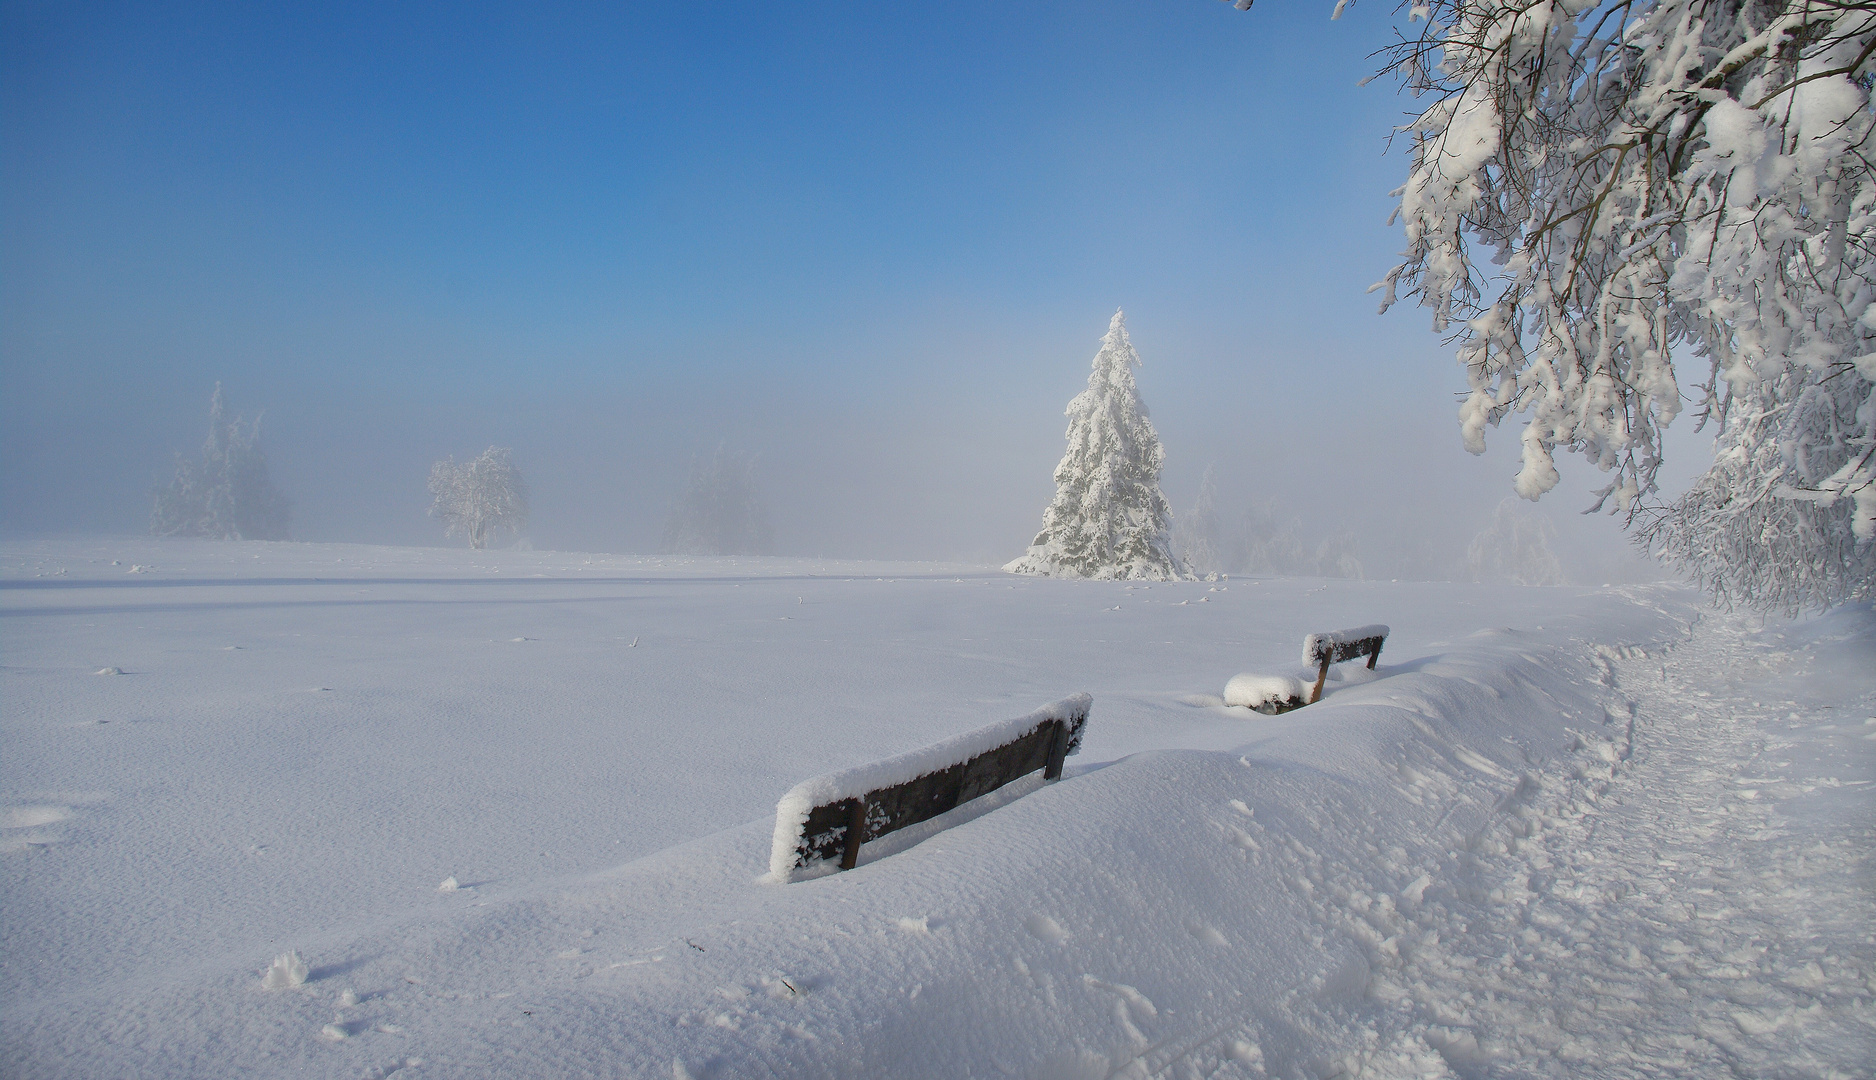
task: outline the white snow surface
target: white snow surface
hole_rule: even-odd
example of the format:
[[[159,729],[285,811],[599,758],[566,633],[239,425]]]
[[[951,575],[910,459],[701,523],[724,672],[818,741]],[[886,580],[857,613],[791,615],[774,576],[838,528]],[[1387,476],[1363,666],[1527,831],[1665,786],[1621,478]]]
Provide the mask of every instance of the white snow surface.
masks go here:
[[[782,884],[790,880],[794,870],[802,829],[815,807],[862,796],[879,789],[895,786],[964,762],[1028,735],[1047,722],[1071,720],[1075,716],[1087,716],[1092,697],[1083,692],[1039,708],[1026,715],[994,723],[888,758],[853,766],[802,781],[783,795],[777,804],[769,867],[770,879]],[[1067,756],[1078,754],[1084,733],[1071,727]]]
[[[269,543],[121,540],[0,543],[0,1074],[22,1077],[799,1077],[1856,1076],[1875,1058],[1876,616],[1862,608],[1794,624],[1715,613],[1677,587],[1555,588],[1309,580],[1234,580],[1201,605],[1178,602],[1208,586],[1013,578],[989,568],[737,558],[686,560]],[[776,798],[803,779],[892,757],[1058,697],[1069,686],[1094,695],[1084,751],[1057,784],[1023,783],[898,844],[870,845],[857,870],[784,885],[765,883]],[[1396,627],[1378,671],[1329,683],[1322,703],[1275,718],[1205,703],[1226,672],[1279,666],[1310,628],[1379,619]],[[304,958],[305,982],[269,992],[260,974],[289,952]]]

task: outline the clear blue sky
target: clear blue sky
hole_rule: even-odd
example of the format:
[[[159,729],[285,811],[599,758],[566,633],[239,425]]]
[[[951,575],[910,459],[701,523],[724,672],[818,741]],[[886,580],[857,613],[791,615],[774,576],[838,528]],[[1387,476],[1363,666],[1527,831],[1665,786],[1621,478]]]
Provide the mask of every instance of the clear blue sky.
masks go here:
[[[430,459],[508,443],[536,488],[536,543],[608,550],[647,549],[691,454],[724,441],[761,453],[783,550],[832,554],[1012,556],[1040,518],[1069,397],[1079,389],[1108,314],[1122,306],[1146,363],[1139,380],[1168,449],[1168,491],[1182,506],[1206,461],[1218,461],[1228,503],[1307,496],[1308,459],[1383,478],[1315,511],[1361,524],[1375,500],[1417,477],[1480,516],[1506,491],[1511,462],[1462,454],[1451,417],[1462,376],[1417,310],[1377,318],[1365,287],[1384,273],[1401,239],[1384,224],[1403,163],[1382,144],[1407,105],[1384,79],[1358,88],[1396,13],[1372,0],[1331,24],[1328,1],[1270,0],[1243,14],[1216,0],[1086,3],[475,5],[458,4],[0,4],[0,508],[8,531],[139,531],[171,450],[198,446],[209,387],[220,379],[237,409],[266,409],[266,445],[304,538],[428,542],[422,479]],[[1561,493],[1576,510],[1592,477],[1581,470]]]

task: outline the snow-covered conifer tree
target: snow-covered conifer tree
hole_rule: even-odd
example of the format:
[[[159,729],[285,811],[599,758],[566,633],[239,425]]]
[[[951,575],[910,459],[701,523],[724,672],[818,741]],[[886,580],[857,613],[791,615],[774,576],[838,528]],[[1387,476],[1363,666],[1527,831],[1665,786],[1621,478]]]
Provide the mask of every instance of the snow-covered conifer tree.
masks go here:
[[[1199,575],[1214,575],[1222,570],[1220,523],[1216,507],[1215,465],[1208,464],[1202,476],[1199,491],[1191,510],[1174,521],[1175,550],[1192,573]]]
[[[773,532],[755,480],[755,456],[719,446],[707,461],[694,461],[686,490],[674,506],[665,529],[663,550],[673,555],[730,555],[767,554],[773,551]]]
[[[1126,332],[1123,313],[1117,310],[1094,361],[1088,387],[1068,404],[1067,452],[1053,474],[1059,490],[1044,513],[1044,524],[1026,554],[1003,567],[1008,572],[1082,578],[1172,580],[1190,576],[1173,551],[1170,509],[1158,485],[1164,454],[1137,391],[1131,369],[1141,363]]]
[[[1472,581],[1537,586],[1564,585],[1566,581],[1561,565],[1548,543],[1555,531],[1548,517],[1536,511],[1521,509],[1516,499],[1506,498],[1496,508],[1491,523],[1470,542],[1466,558],[1467,574]]]
[[[518,470],[512,464],[510,448],[491,446],[475,459],[457,465],[452,458],[435,462],[427,486],[434,499],[429,514],[444,522],[447,536],[465,536],[473,549],[485,548],[496,533],[504,530],[517,535],[525,528],[528,514],[527,488]]]
[[[222,539],[286,539],[290,504],[271,484],[265,454],[260,445],[260,416],[246,424],[239,417],[226,421],[221,385],[217,382],[211,396],[210,423],[200,470],[181,454],[176,455],[176,472],[170,484],[155,493],[150,532],[159,536],[183,536]]]

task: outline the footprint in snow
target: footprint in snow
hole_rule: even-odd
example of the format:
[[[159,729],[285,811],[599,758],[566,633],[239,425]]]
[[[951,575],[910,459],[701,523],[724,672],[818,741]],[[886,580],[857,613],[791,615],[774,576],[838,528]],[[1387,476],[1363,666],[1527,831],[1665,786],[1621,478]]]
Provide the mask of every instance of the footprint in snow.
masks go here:
[[[28,805],[8,808],[0,819],[0,827],[11,829],[33,828],[68,820],[73,812],[68,807],[49,805]]]
[[[1052,944],[1059,944],[1067,940],[1070,935],[1053,919],[1045,915],[1035,914],[1026,919],[1024,925],[1028,932],[1039,939]]]
[[[1186,929],[1192,937],[1202,942],[1216,946],[1223,947],[1229,945],[1228,941],[1220,931],[1206,924],[1194,921],[1188,924]]]

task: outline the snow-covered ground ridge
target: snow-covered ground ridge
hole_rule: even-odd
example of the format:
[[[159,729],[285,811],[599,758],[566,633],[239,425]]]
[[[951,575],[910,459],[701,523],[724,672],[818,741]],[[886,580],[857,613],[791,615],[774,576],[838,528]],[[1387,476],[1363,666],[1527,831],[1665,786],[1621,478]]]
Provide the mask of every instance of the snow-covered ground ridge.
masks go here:
[[[30,785],[111,772],[61,750],[78,730],[48,723],[47,703],[83,712],[93,685],[119,695],[137,676],[98,677],[83,668],[107,653],[131,674],[158,666],[104,626],[163,628],[174,665],[194,665],[180,626],[220,638],[237,625],[200,608],[178,612],[69,597],[24,612],[19,590],[6,593],[8,753],[1,767],[11,824],[41,833],[5,859],[5,1071],[24,1076],[983,1076],[1859,1075],[1872,1055],[1871,749],[1876,720],[1876,622],[1866,610],[1761,630],[1674,589],[1413,591],[1378,583],[1271,582],[1162,586],[927,578],[881,592],[764,566],[676,579],[661,636],[822,604],[820,638],[799,649],[783,627],[736,639],[744,668],[822,661],[873,695],[929,667],[953,673],[912,696],[940,703],[995,678],[1036,703],[1072,669],[1090,673],[1096,711],[1086,753],[1059,784],[1020,783],[900,842],[869,845],[856,871],[788,885],[765,884],[771,818],[690,835],[665,824],[646,831],[646,854],[597,873],[471,878],[460,889],[337,919],[322,876],[278,876],[307,891],[297,930],[244,944],[238,905],[221,910],[197,964],[159,966],[169,910],[113,867],[110,832],[56,830],[129,803],[174,830],[213,803],[129,786],[29,805]],[[1294,628],[1231,641],[1228,633],[1303,607],[1317,626],[1386,614],[1396,630],[1379,670],[1336,669],[1322,703],[1273,719],[1225,707],[1210,692],[1232,671],[1294,657]],[[360,775],[433,767],[497,800],[504,771],[531,777],[523,741],[501,742],[505,766],[480,770],[427,743],[398,743],[396,726],[426,723],[420,706],[394,698]],[[448,571],[454,626],[477,635],[525,610],[624,643],[633,626],[530,593],[523,609],[467,588]],[[267,762],[229,726],[205,743],[143,743],[180,782],[223,775],[190,756]],[[131,927],[63,922],[45,903],[87,894],[61,876],[61,858],[105,889]],[[382,655],[410,627],[395,607],[341,609]],[[275,721],[286,729],[357,735],[343,715],[295,705]],[[264,991],[261,970],[290,947],[311,962],[304,985]],[[790,734],[815,731],[825,694],[805,709],[772,692],[762,703]],[[625,796],[578,792],[596,809],[651,806],[675,789],[648,784]],[[577,682],[581,668],[544,652],[494,665],[507,676],[539,666]],[[837,746],[863,754],[867,736],[835,694]],[[560,719],[524,739],[582,725],[583,697],[559,692]],[[319,797],[286,772],[276,792],[301,814]],[[330,608],[298,605],[289,623],[310,635]],[[458,843],[448,824],[416,814],[432,845]],[[368,832],[351,834],[382,864],[399,849]],[[569,804],[546,784],[528,787],[552,814]],[[778,781],[738,765],[733,782],[758,789]],[[211,885],[239,892],[239,879],[208,861]],[[451,637],[420,650],[434,664],[463,643]],[[682,766],[682,746],[657,745],[663,770]],[[1432,640],[1469,621],[1491,629]],[[931,738],[900,730],[900,749]],[[695,662],[670,678],[706,678]]]

